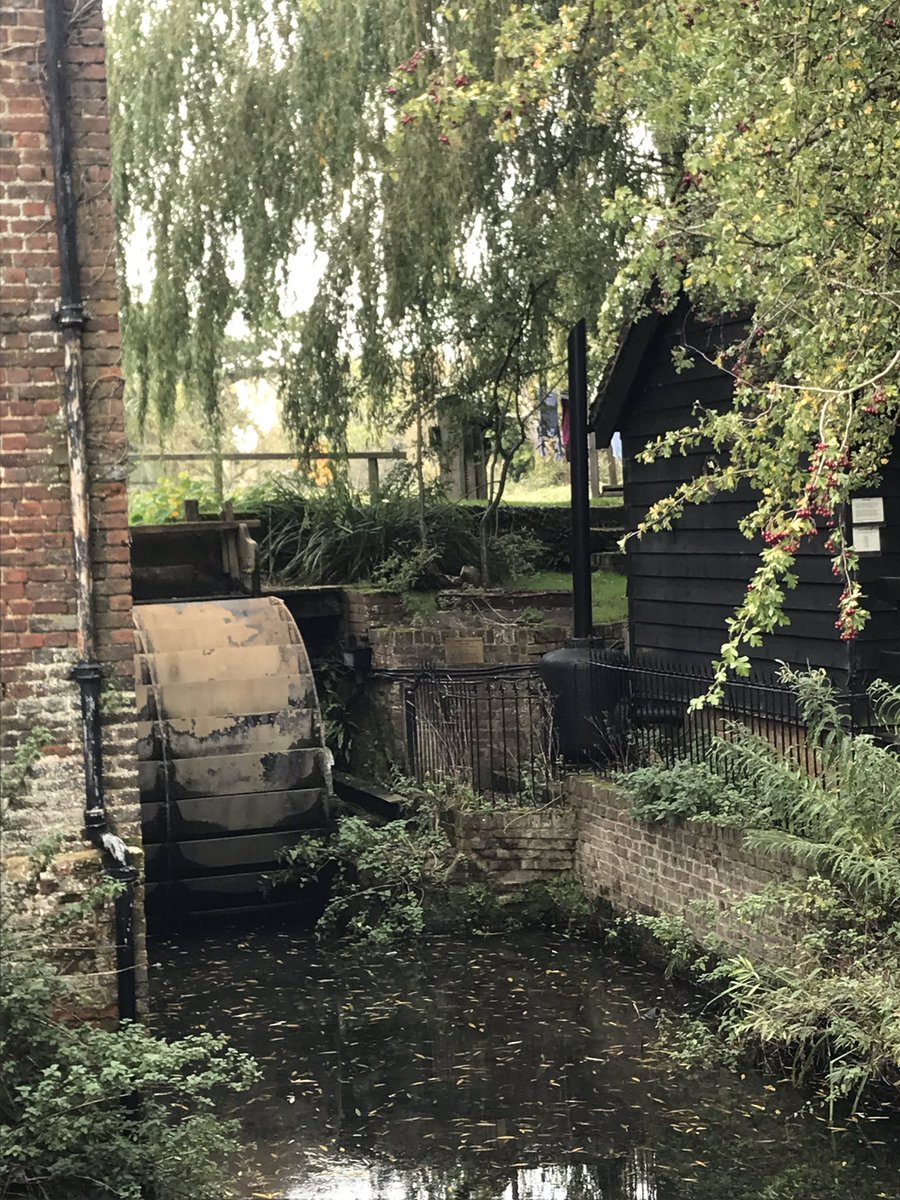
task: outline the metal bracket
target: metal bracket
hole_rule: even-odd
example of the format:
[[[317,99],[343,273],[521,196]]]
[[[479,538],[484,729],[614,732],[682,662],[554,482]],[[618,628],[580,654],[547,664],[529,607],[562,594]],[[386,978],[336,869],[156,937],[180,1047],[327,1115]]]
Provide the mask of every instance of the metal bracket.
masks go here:
[[[84,304],[80,303],[61,305],[52,311],[51,316],[54,322],[62,328],[82,328],[88,319]]]

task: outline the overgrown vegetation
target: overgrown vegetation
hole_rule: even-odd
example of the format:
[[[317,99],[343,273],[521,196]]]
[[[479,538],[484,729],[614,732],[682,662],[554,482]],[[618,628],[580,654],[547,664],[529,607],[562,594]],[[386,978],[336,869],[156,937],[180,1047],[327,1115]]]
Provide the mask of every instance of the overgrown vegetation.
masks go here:
[[[182,519],[185,499],[198,500],[201,512],[209,514],[216,514],[220,508],[213,486],[209,481],[198,479],[183,471],[175,476],[162,478],[153,486],[141,489],[136,487],[129,487],[129,523],[134,524],[159,524]]]
[[[331,836],[307,837],[283,853],[285,869],[272,878],[306,884],[327,879],[330,894],[316,928],[318,936],[377,946],[415,937],[427,931],[451,930],[478,933],[540,924],[567,933],[587,929],[593,919],[593,909],[576,880],[571,875],[504,894],[472,874],[463,855],[454,848],[449,831],[453,812],[486,808],[485,801],[470,789],[455,782],[420,784],[395,776],[396,794],[403,798],[403,817],[380,825],[355,815],[341,815]],[[534,807],[535,793],[526,780],[522,793],[509,799],[509,807]]]
[[[631,815],[640,821],[657,822],[675,819],[694,819],[719,823],[744,824],[753,807],[748,807],[743,795],[725,781],[705,764],[681,760],[671,766],[651,765],[618,775],[616,779],[632,798]]]
[[[714,939],[708,943],[718,957],[695,950],[685,927],[669,918],[641,918],[716,995],[708,1011],[721,1044],[730,1055],[756,1053],[777,1067],[787,1066],[798,1081],[822,1077],[828,1098],[859,1097],[868,1086],[900,1083],[900,758],[893,747],[870,735],[852,734],[823,672],[788,676],[797,690],[812,765],[808,770],[796,748],[778,746],[744,727],[735,726],[717,743],[711,765],[728,773],[731,785],[725,801],[711,795],[716,776],[680,766],[671,771],[636,772],[638,802],[654,820],[669,814],[733,818],[729,806],[739,799],[750,847],[785,856],[810,873],[808,878],[773,886],[735,906],[734,914],[756,927],[768,921],[793,935],[790,953],[775,948],[771,963],[735,954]],[[872,700],[889,742],[900,717],[900,690],[881,683],[872,688]],[[681,1052],[704,1043],[705,1033],[688,1025],[678,1034]],[[685,813],[696,784],[695,813]]]
[[[419,503],[412,490],[409,468],[390,473],[377,500],[371,501],[338,477],[328,488],[311,492],[284,479],[260,507],[265,530],[261,551],[262,564],[269,573],[287,581],[296,580],[307,584],[368,582],[377,576],[384,585],[390,583],[388,565],[408,588],[421,585],[431,573],[457,574],[464,565],[478,561],[478,546],[469,517],[461,507],[448,503],[437,487],[427,490],[425,511],[426,547],[422,548]]]
[[[213,1096],[224,1089],[239,1091],[250,1085],[257,1071],[252,1060],[230,1048],[224,1038],[203,1034],[171,1042],[155,1037],[141,1024],[126,1024],[115,1032],[97,1026],[78,1016],[91,977],[66,971],[81,966],[96,923],[108,919],[109,881],[35,922],[38,875],[49,865],[54,845],[45,842],[34,853],[30,874],[18,884],[4,879],[0,928],[4,965],[0,978],[0,1195],[59,1200],[217,1200],[227,1194],[225,1165],[236,1150],[236,1124],[218,1117]]]
[[[39,759],[44,747],[52,741],[52,734],[44,725],[36,725],[29,732],[15,747],[8,760],[0,768],[0,822],[7,806],[14,804],[21,794],[30,770]]]

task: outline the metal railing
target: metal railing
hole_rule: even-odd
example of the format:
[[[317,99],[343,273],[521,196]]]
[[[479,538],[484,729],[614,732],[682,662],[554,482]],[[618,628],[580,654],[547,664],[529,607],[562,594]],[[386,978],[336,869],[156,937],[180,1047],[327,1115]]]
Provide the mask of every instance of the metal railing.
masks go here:
[[[805,722],[796,691],[776,676],[758,671],[745,679],[731,679],[725,686],[722,704],[692,707],[692,702],[707,693],[712,683],[712,668],[675,663],[647,656],[631,660],[621,653],[597,647],[591,651],[590,696],[594,742],[589,758],[600,772],[622,770],[654,762],[669,766],[678,760],[704,761],[717,738],[724,736],[735,723],[745,726],[811,772],[815,770],[815,750],[808,742]],[[867,693],[836,690],[834,696],[851,733],[879,732]]]
[[[515,797],[524,804],[545,804],[558,799],[561,793],[561,768],[554,729],[552,701],[532,665],[461,670],[424,670],[402,682],[409,771],[420,781],[452,781],[490,799]]]
[[[652,763],[669,766],[680,760],[704,762],[717,738],[727,737],[735,724],[742,725],[813,774],[817,771],[817,750],[810,742],[796,690],[772,674],[757,673],[746,679],[728,681],[722,704],[692,708],[692,701],[708,692],[712,679],[711,669],[642,656],[637,661],[609,648],[593,648],[576,685],[575,701],[556,702],[542,683],[536,665],[457,669],[427,669],[402,676],[408,768],[419,781],[453,781],[489,798],[518,797],[525,803],[548,803],[560,796],[565,763],[580,764],[606,776]],[[834,691],[849,732],[891,736],[876,720],[868,696],[862,691]],[[718,768],[728,774],[727,760]]]

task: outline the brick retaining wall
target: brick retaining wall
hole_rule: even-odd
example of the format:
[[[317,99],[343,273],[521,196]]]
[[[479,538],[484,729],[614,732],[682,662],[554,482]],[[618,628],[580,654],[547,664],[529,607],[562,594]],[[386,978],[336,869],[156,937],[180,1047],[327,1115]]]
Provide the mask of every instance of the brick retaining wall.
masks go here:
[[[536,662],[546,653],[563,645],[571,634],[571,619],[567,610],[556,608],[550,611],[550,619],[537,621],[523,618],[521,596],[510,596],[510,608],[504,608],[496,596],[490,606],[474,593],[439,593],[436,611],[418,616],[407,612],[402,595],[377,589],[347,588],[342,593],[342,637],[368,637],[373,649],[373,666],[377,668],[405,668],[428,664],[433,666],[490,665]]]
[[[573,870],[576,837],[575,814],[568,808],[533,810],[507,810],[488,812],[457,812],[454,816],[454,841],[457,847],[499,887],[512,887],[553,879],[561,873]]]
[[[606,899],[618,910],[682,916],[701,943],[710,931],[735,948],[763,958],[776,956],[790,943],[785,931],[770,918],[766,926],[749,926],[728,913],[729,905],[770,885],[802,877],[802,873],[785,858],[759,854],[747,849],[740,829],[693,821],[645,824],[637,821],[628,814],[628,801],[619,789],[595,777],[583,774],[568,776],[567,787],[577,826],[575,868],[589,894]]]

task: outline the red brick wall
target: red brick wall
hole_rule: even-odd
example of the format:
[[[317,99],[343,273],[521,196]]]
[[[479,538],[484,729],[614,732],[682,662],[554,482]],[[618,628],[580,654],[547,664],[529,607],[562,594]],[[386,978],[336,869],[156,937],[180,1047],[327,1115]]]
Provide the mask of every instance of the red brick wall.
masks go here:
[[[66,444],[61,416],[63,344],[51,315],[60,298],[44,63],[43,0],[4,0],[0,21],[0,132],[2,293],[0,297],[0,621],[0,710],[3,750],[7,758],[35,724],[47,726],[53,738],[3,829],[6,843],[27,845],[37,831],[61,829],[75,839],[80,832],[83,791],[78,733],[78,693],[68,674],[75,657],[75,599]],[[92,534],[98,655],[107,676],[105,781],[112,814],[126,836],[137,833],[129,544],[126,487],[126,451],[116,282],[102,12],[99,2],[79,5],[79,16],[69,32],[68,62],[81,280],[88,318],[84,332],[86,418],[92,498]]]
[[[784,856],[756,853],[746,847],[741,829],[696,821],[644,823],[630,817],[628,798],[612,784],[587,774],[572,774],[567,779],[569,801],[576,814],[577,837],[575,867],[589,895],[604,897],[616,910],[683,917],[696,939],[705,943],[711,933],[733,948],[764,959],[776,959],[791,947],[789,933],[773,913],[748,923],[733,912],[735,904],[769,886],[803,878],[803,873]]]

